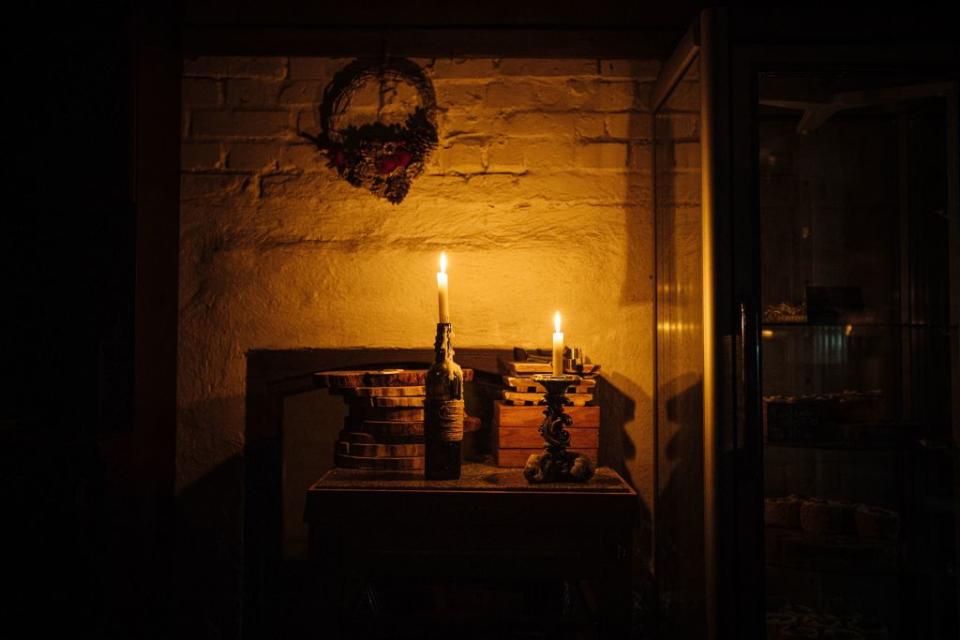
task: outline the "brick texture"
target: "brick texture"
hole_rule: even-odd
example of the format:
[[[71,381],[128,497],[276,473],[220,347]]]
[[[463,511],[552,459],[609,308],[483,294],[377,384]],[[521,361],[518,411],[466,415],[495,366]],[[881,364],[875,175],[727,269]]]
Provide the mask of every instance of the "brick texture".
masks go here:
[[[203,110],[192,113],[190,118],[192,135],[199,138],[266,137],[278,137],[289,131],[290,114],[284,110],[269,110],[259,109],[245,110],[231,109],[229,110]]]
[[[201,106],[210,107],[220,106],[222,99],[222,93],[221,82],[217,80],[209,78],[184,78],[182,85],[182,101],[184,106],[191,107]]]

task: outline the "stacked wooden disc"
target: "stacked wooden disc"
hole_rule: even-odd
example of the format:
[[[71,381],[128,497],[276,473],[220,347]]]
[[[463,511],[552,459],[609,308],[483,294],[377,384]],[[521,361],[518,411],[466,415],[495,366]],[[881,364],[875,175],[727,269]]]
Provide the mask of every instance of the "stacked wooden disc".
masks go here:
[[[315,384],[343,397],[349,409],[335,447],[335,464],[339,467],[378,470],[419,470],[424,468],[424,434],[425,369],[386,369],[378,370],[327,371],[313,374]],[[467,416],[464,427],[465,431],[479,429],[479,420]],[[464,368],[464,381],[472,380],[473,371]]]
[[[504,389],[502,393],[503,404],[517,406],[531,406],[545,404],[544,396],[545,389],[531,378],[535,374],[550,374],[552,370],[550,362],[524,361],[502,363]],[[596,379],[600,366],[595,363],[579,366],[578,370],[566,369],[564,374],[573,374],[581,376],[581,383],[568,387],[566,397],[571,406],[587,406],[593,402]]]

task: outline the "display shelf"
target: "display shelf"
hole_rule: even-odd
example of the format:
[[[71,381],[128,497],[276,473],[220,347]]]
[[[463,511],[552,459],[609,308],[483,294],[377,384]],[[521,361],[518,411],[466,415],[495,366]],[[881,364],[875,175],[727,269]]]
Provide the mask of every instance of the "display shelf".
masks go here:
[[[764,447],[808,449],[853,452],[907,452],[927,454],[945,454],[952,455],[956,449],[952,446],[933,443],[922,437],[916,436],[905,436],[897,441],[877,442],[816,441],[764,441]]]
[[[919,423],[911,421],[855,422],[838,422],[822,421],[808,424],[806,429],[794,428],[786,428],[787,425],[777,425],[775,429],[765,424],[764,446],[770,446],[855,451],[885,451],[923,448]]]
[[[926,323],[900,323],[878,322],[763,322],[760,327],[764,329],[784,328],[843,329],[850,327],[854,329],[861,328],[888,328],[921,329],[948,331],[952,329],[957,329],[955,325],[934,324]]]
[[[900,442],[876,443],[829,441],[814,441],[806,442],[800,441],[764,442],[764,447],[807,449],[833,451],[858,452],[887,452],[900,451],[904,452],[919,451],[926,449],[917,439],[905,439]]]
[[[766,527],[766,564],[771,567],[791,569],[819,573],[836,573],[877,576],[896,576],[902,572],[897,542],[893,540],[869,540],[846,534],[818,535],[792,529],[782,529],[775,527]]]

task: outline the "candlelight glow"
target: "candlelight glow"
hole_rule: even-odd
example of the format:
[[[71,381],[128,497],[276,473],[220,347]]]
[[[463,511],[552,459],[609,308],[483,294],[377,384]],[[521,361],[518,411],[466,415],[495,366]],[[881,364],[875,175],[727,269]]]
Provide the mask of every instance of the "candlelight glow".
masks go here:
[[[564,335],[561,331],[560,311],[556,311],[554,318],[555,332],[553,333],[552,352],[552,372],[555,377],[563,374],[563,362],[564,340]]]
[[[440,259],[440,270],[437,274],[438,295],[439,309],[439,323],[450,323],[449,304],[449,296],[448,277],[446,273],[446,254],[442,251]]]

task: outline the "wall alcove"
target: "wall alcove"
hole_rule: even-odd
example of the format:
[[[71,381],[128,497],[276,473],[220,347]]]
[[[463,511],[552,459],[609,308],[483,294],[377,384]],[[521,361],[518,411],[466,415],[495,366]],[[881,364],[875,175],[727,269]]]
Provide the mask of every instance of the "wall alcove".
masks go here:
[[[197,581],[198,589],[224,594],[208,604],[198,597],[194,613],[207,624],[232,626],[230,610],[242,609],[243,634],[253,638],[275,614],[269,601],[282,541],[282,441],[274,437],[282,422],[281,394],[306,391],[295,378],[323,368],[429,359],[435,261],[442,248],[450,255],[451,311],[456,326],[458,358],[476,358],[516,346],[545,347],[554,309],[563,310],[567,335],[604,369],[600,460],[617,468],[638,490],[645,516],[639,527],[633,562],[640,574],[648,574],[652,556],[653,404],[652,119],[648,108],[663,42],[616,29],[600,39],[596,33],[536,31],[506,42],[499,31],[428,30],[415,40],[408,31],[351,39],[338,32],[307,43],[300,33],[281,40],[271,31],[242,45],[227,31],[198,27],[186,30],[182,88],[180,294],[177,481],[182,505],[181,531],[211,568],[209,581]],[[402,203],[395,206],[341,180],[302,133],[317,131],[317,107],[331,75],[356,56],[382,56],[385,42],[392,55],[406,55],[424,68],[438,93],[440,145]],[[354,106],[365,117],[404,95],[390,89]]]

